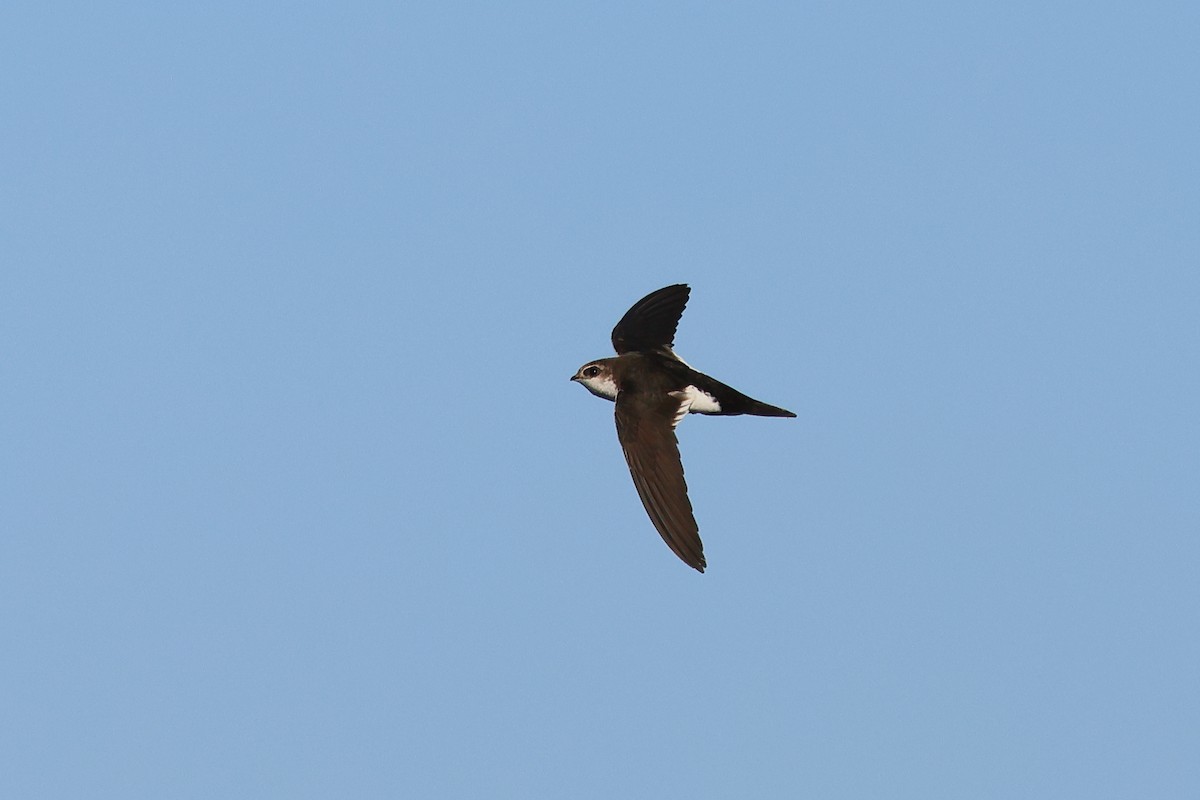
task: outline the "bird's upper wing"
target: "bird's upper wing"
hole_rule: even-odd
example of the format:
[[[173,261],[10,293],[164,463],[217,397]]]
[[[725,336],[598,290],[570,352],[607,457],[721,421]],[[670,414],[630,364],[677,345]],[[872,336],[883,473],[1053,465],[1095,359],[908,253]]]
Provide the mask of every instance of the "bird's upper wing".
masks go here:
[[[658,290],[647,295],[632,306],[612,330],[612,343],[618,354],[635,351],[645,351],[671,348],[679,320],[687,303],[690,291],[688,285],[676,284]]]
[[[686,398],[665,394],[622,392],[617,396],[615,416],[618,435],[637,491],[652,522],[666,543],[679,558],[702,573],[706,566],[703,548],[687,491],[674,425],[686,411]]]

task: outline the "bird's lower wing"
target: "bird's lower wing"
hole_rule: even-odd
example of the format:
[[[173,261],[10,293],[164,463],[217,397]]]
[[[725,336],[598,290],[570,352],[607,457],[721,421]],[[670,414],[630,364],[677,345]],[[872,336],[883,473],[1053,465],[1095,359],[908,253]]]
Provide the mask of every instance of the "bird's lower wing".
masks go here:
[[[623,392],[617,396],[615,416],[618,435],[637,491],[652,522],[666,543],[679,558],[702,573],[706,566],[702,544],[689,499],[676,437],[673,429],[682,401],[669,395],[653,396]]]

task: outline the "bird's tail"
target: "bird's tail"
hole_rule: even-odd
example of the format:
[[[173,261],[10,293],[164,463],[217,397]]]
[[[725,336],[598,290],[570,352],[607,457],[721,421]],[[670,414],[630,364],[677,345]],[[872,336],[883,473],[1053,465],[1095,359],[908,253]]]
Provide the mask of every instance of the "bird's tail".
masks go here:
[[[712,396],[719,406],[719,410],[697,412],[721,415],[748,415],[795,418],[796,414],[788,410],[758,401],[704,374],[694,372],[693,375],[698,388]],[[694,406],[692,411],[698,411]]]
[[[796,414],[785,409],[767,404],[750,398],[745,398],[749,401],[740,413],[751,415],[774,417],[781,417],[796,418]]]

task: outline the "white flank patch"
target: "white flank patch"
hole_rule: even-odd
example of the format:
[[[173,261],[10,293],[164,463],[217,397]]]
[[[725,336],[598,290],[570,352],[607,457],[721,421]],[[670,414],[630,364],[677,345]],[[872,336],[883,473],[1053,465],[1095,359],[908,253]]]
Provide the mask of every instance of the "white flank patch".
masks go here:
[[[720,404],[710,395],[700,390],[692,384],[681,391],[672,392],[671,396],[678,398],[680,403],[672,422],[673,429],[689,413],[720,413]]]
[[[692,405],[692,397],[687,391],[680,392],[672,392],[671,395],[679,400],[679,404],[671,423],[672,428],[675,428],[679,423],[688,413]]]
[[[719,402],[711,395],[699,389],[695,385],[690,385],[684,390],[688,399],[687,402],[690,411],[694,413],[721,413],[721,408]]]

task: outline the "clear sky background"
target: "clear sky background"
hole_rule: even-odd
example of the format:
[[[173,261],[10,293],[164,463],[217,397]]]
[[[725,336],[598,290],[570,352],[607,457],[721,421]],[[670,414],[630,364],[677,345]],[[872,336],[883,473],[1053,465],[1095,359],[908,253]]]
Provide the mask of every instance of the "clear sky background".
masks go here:
[[[1134,798],[1200,797],[1200,7],[1191,3],[605,3],[6,4],[0,15],[0,602],[0,796],[7,798]],[[691,364],[800,418],[687,418],[678,433],[711,570],[700,576],[671,555],[644,515],[614,436],[611,406],[566,380],[585,361],[610,354],[610,327],[639,296],[674,281],[694,287],[676,344]]]

